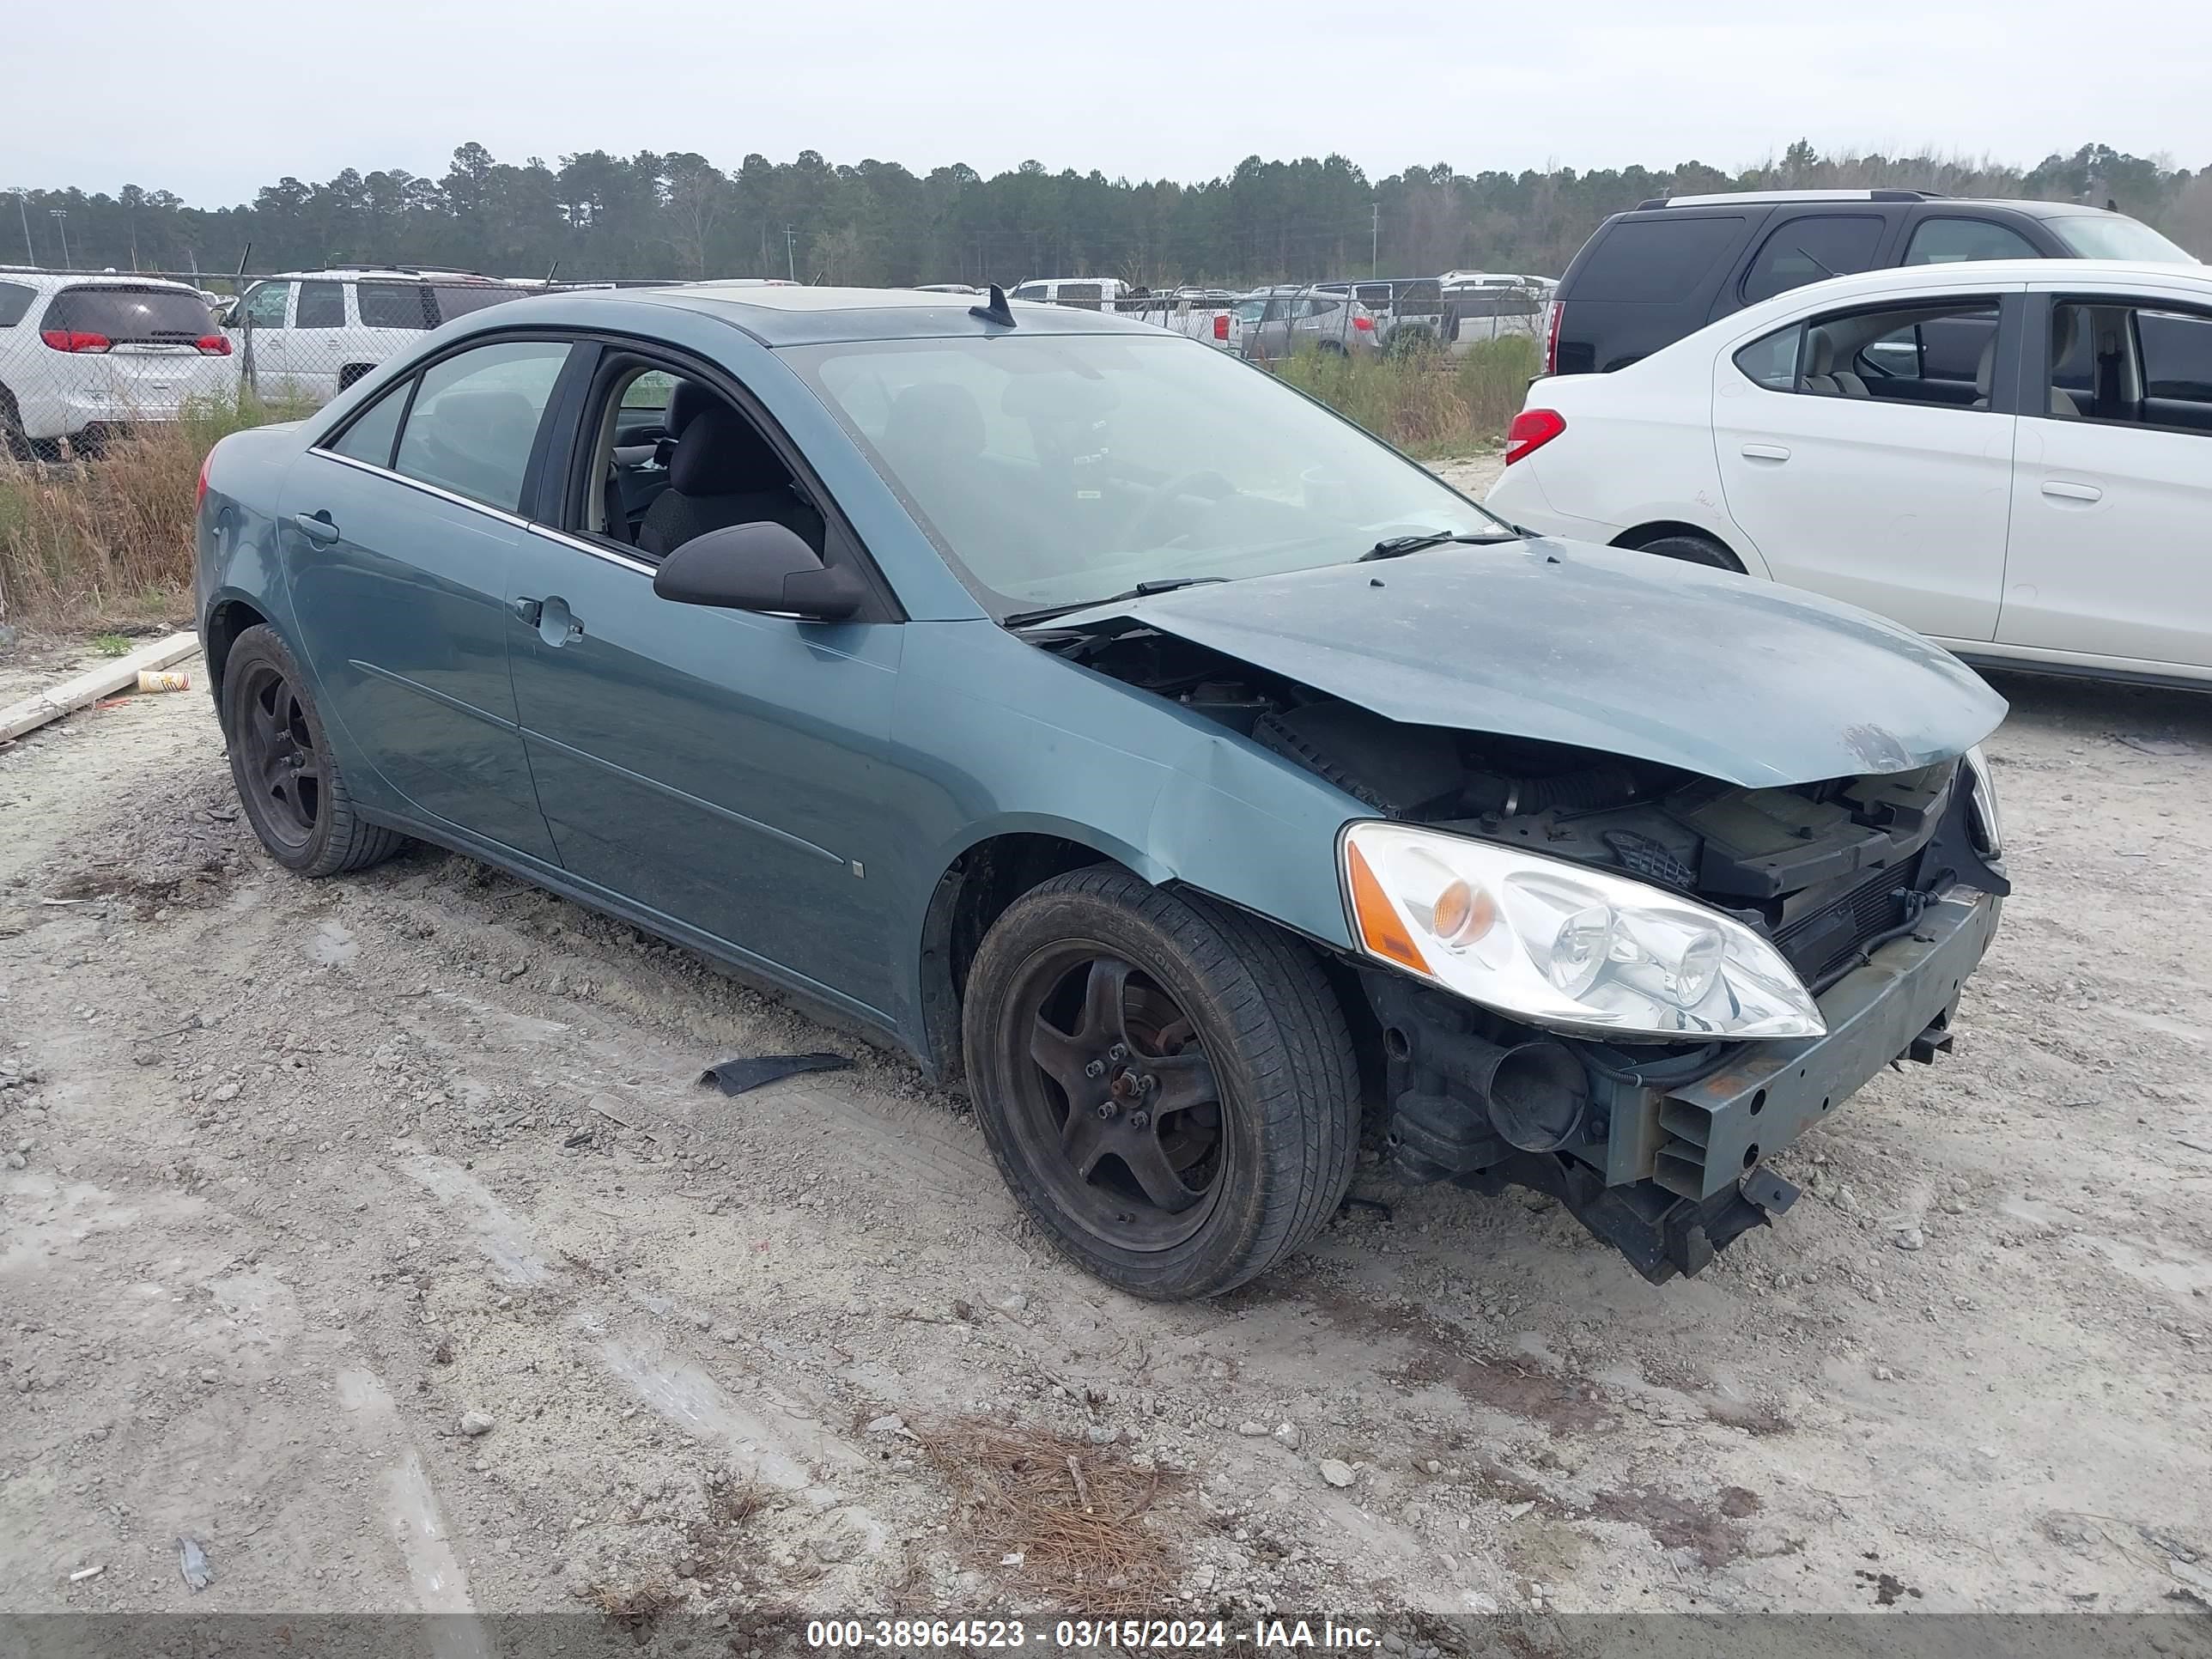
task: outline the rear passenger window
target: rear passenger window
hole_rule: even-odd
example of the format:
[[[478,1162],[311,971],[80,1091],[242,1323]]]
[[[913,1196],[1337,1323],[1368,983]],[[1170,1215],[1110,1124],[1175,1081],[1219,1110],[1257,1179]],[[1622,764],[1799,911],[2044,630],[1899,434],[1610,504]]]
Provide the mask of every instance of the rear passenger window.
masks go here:
[[[1663,302],[1680,300],[1691,295],[1723,258],[1735,250],[1743,233],[1744,219],[1733,215],[1621,220],[1589,251],[1574,277],[1572,298],[1577,300]]]
[[[36,295],[36,290],[27,286],[0,282],[0,327],[13,327],[21,320]]]
[[[1095,310],[1101,309],[1102,285],[1095,283],[1066,283],[1060,285],[1056,301],[1063,306]]]
[[[2025,238],[2008,228],[1986,222],[1955,217],[1942,217],[1925,220],[1914,232],[1902,264],[1911,265],[1981,260],[2033,258],[2041,257]]]
[[[1769,234],[1745,274],[1741,292],[1747,305],[1826,277],[1864,270],[1871,265],[1883,234],[1886,222],[1878,215],[1799,216],[1786,221]]]
[[[357,286],[357,301],[363,326],[422,331],[431,325],[426,302],[427,289],[422,284],[386,282],[363,282]]]
[[[300,283],[294,326],[301,328],[328,328],[343,326],[345,319],[342,287],[337,282],[307,281]]]
[[[1739,369],[1755,383],[1776,391],[1785,392],[1795,390],[1802,327],[1794,324],[1739,349],[1733,359]]]
[[[352,422],[337,440],[328,446],[332,453],[384,468],[391,467],[393,447],[411,382],[403,382],[386,393]]]
[[[508,513],[519,511],[523,479],[541,419],[569,348],[564,342],[504,342],[476,348],[441,362],[424,372],[392,464],[399,473]]]
[[[1989,388],[1984,367],[1996,337],[2000,313],[1996,301],[1975,299],[1828,316],[1778,331],[1739,349],[1733,361],[1748,379],[1771,390],[1846,399],[1966,408],[1986,407]]]

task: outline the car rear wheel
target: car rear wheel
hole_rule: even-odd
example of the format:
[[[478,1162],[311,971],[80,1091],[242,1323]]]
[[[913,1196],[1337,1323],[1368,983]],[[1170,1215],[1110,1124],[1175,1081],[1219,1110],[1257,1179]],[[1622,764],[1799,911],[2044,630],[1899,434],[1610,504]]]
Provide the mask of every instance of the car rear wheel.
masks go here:
[[[1745,568],[1729,549],[1719,543],[1704,537],[1687,533],[1663,536],[1639,544],[1638,550],[1685,562],[1700,564],[1742,574]]]
[[[267,624],[258,624],[240,632],[224,662],[221,712],[235,787],[249,822],[272,859],[299,875],[319,877],[363,868],[388,857],[405,842],[396,831],[368,823],[357,811],[301,671],[283,641]]]
[[[27,463],[37,458],[32,441],[25,434],[17,404],[12,394],[0,386],[0,454],[11,460]]]
[[[1205,900],[1163,891],[1120,867],[1100,866],[1054,878],[1018,898],[994,923],[980,946],[967,983],[963,1024],[967,1073],[984,1136],[1014,1194],[1066,1255],[1099,1278],[1139,1296],[1169,1300],[1214,1295],[1259,1275],[1310,1239],[1335,1211],[1350,1182],[1358,1130],[1358,1072],[1342,1012],[1314,954],[1263,924]]]

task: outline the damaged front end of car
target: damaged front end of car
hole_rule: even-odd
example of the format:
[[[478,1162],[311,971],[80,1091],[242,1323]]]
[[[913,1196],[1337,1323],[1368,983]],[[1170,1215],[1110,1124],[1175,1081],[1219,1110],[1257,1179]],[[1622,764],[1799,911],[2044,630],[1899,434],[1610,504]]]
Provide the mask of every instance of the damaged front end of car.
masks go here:
[[[1885,1066],[1946,1053],[1960,988],[1992,940],[2008,883],[1985,820],[1985,777],[1964,760],[1893,775],[1755,791],[1684,779],[1641,800],[1438,823],[1474,838],[1540,843],[1551,856],[1634,871],[1638,880],[1741,925],[1772,946],[1813,1005],[1814,1018],[1791,1036],[1601,1035],[1520,1022],[1397,968],[1363,963],[1359,979],[1380,1029],[1383,1146],[1392,1173],[1408,1182],[1450,1180],[1488,1192],[1515,1183],[1550,1194],[1654,1283],[1699,1271],[1736,1237],[1790,1207],[1797,1190],[1763,1161],[1832,1112]],[[1615,939],[1605,972],[1641,969],[1632,941]],[[1417,945],[1442,949],[1408,926]]]
[[[1765,1163],[1888,1065],[1944,1053],[1960,989],[1994,936],[2007,882],[1990,779],[1975,745],[2002,718],[2003,703],[1956,660],[1875,619],[1770,589],[1662,586],[1592,550],[1534,545],[1505,562],[1392,573],[1393,604],[1379,604],[1372,579],[1314,575],[1304,596],[1280,582],[1240,611],[1233,590],[1177,593],[1108,616],[1071,620],[1036,643],[1233,730],[1356,801],[1337,848],[1349,945],[1339,960],[1371,1018],[1364,1059],[1371,1123],[1388,1172],[1408,1183],[1449,1180],[1490,1192],[1514,1183],[1550,1194],[1654,1283],[1698,1272],[1730,1241],[1790,1206],[1797,1190]],[[1474,617],[1492,625],[1479,656],[1441,623]],[[1640,650],[1626,659],[1608,645],[1608,610]],[[1747,617],[1759,636],[1715,650]],[[1379,624],[1361,638],[1363,604]]]

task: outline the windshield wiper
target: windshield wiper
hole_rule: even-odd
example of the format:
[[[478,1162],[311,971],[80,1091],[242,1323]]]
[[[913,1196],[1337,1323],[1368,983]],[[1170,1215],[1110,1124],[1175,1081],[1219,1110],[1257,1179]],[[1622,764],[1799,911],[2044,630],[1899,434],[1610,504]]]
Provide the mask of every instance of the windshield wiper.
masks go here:
[[[1393,558],[1447,544],[1474,545],[1494,544],[1522,538],[1516,533],[1438,532],[1389,538],[1378,541],[1356,562],[1369,562]]]
[[[1018,628],[1097,606],[1168,592],[1192,586],[1224,582],[1231,579],[1218,574],[1146,580],[1123,592],[1098,599],[1025,611],[1012,612],[1001,618],[1002,627]]]

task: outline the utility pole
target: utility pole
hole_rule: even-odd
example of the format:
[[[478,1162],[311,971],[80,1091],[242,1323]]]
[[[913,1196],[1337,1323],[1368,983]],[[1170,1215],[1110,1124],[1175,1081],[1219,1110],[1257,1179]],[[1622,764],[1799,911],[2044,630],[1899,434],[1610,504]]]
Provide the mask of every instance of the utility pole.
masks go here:
[[[56,221],[59,232],[62,258],[61,269],[67,270],[71,267],[66,237],[66,227],[67,210],[52,209],[48,211],[51,217]]]
[[[1379,276],[1379,200],[1371,205],[1370,246],[1370,277]]]
[[[786,228],[787,233],[787,276],[795,283],[795,227],[787,224]]]
[[[27,217],[27,189],[18,185],[15,190],[19,204],[19,216],[21,221],[27,255],[27,264],[36,266],[38,262]]]

